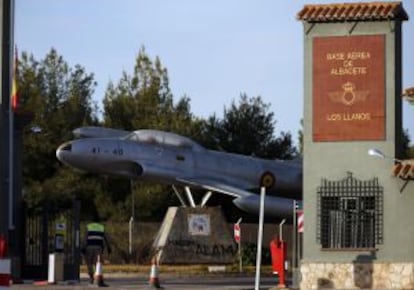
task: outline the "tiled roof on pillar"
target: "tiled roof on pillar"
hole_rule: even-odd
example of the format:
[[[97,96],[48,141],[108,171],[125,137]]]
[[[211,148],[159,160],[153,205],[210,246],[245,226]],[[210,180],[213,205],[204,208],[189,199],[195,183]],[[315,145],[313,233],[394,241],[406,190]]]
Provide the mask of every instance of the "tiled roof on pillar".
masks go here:
[[[408,20],[408,16],[403,7],[401,2],[357,2],[355,3],[318,4],[312,5],[305,5],[303,9],[297,14],[297,19],[300,20],[310,22],[330,22],[353,21],[370,21],[393,20]]]

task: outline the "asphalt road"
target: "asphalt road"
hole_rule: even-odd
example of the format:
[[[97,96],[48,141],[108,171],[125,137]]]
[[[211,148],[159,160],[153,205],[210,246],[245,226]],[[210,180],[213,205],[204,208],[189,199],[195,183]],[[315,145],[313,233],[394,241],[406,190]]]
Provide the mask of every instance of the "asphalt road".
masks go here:
[[[224,274],[220,275],[207,275],[183,276],[179,274],[166,274],[159,277],[160,284],[164,289],[175,290],[184,290],[188,289],[197,290],[211,290],[215,289],[230,290],[255,290],[255,276],[250,274],[246,275],[228,275]],[[156,289],[148,284],[148,277],[142,275],[135,275],[130,274],[126,275],[114,275],[109,277],[105,277],[105,283],[109,285],[106,289]],[[89,285],[87,279],[81,279],[80,283],[60,283],[56,285],[39,286],[32,283],[13,285],[11,289],[20,289],[24,290],[35,289],[39,290],[40,288],[66,290],[67,289],[85,289],[98,288],[94,285]],[[277,286],[277,278],[274,276],[260,277],[260,290],[271,289]]]

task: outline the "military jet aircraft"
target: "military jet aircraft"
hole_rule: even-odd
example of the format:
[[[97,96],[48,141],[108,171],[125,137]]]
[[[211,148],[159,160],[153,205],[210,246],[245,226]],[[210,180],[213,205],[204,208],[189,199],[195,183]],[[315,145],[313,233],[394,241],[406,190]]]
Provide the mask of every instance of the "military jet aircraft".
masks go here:
[[[65,143],[58,147],[55,155],[62,163],[84,171],[101,174],[114,175],[172,185],[182,204],[186,205],[184,198],[176,187],[183,186],[191,207],[195,205],[190,188],[203,189],[207,191],[202,200],[203,207],[213,192],[221,193],[235,197],[233,201],[236,206],[249,213],[257,214],[259,210],[259,204],[260,196],[256,193],[260,187],[266,187],[264,213],[266,217],[292,217],[293,199],[301,199],[302,189],[302,163],[297,161],[267,160],[244,155],[209,150],[188,138],[174,133],[155,130],[138,130],[133,132],[99,127],[81,127],[73,131],[74,135],[79,138]]]

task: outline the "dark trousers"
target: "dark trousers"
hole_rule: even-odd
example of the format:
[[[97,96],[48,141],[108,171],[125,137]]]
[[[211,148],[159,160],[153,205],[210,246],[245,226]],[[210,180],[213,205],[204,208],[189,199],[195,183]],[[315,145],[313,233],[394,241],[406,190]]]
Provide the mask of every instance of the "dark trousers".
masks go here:
[[[100,256],[101,260],[102,263],[103,261],[103,248],[100,246],[87,246],[85,250],[85,261],[90,279],[93,279],[94,275],[95,267],[97,260],[98,255]]]

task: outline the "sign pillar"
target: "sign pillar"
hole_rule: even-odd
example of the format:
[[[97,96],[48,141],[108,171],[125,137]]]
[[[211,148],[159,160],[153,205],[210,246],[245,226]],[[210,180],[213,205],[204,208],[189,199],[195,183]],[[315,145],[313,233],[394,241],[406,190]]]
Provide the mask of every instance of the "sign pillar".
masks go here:
[[[404,193],[400,193],[401,181],[390,173],[393,163],[392,158],[400,158],[403,151],[402,142],[402,23],[409,18],[401,2],[356,2],[349,3],[305,5],[296,18],[303,22],[304,31],[304,136],[303,209],[306,214],[306,225],[303,229],[303,255],[300,265],[301,274],[300,289],[336,288],[383,288],[391,289],[412,288],[411,282],[414,278],[414,251],[407,251],[414,243],[414,229],[408,221],[413,221],[414,185],[409,183]],[[374,159],[366,153],[372,148],[377,148],[391,158],[386,160]]]

